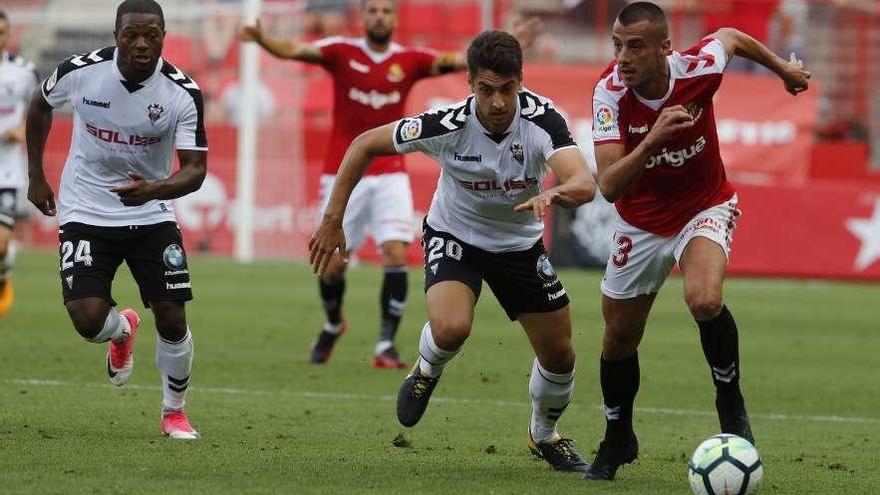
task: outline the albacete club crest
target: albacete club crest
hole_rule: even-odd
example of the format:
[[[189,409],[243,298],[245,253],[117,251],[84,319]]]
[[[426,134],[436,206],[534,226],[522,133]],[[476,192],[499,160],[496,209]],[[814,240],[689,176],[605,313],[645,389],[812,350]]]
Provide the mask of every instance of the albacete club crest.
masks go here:
[[[148,106],[148,115],[150,119],[152,124],[155,124],[157,120],[161,117],[161,115],[164,111],[163,107],[157,103],[154,103]]]
[[[515,160],[521,164],[523,164],[524,160],[524,153],[522,145],[518,143],[515,143],[510,146],[510,150],[512,153]]]

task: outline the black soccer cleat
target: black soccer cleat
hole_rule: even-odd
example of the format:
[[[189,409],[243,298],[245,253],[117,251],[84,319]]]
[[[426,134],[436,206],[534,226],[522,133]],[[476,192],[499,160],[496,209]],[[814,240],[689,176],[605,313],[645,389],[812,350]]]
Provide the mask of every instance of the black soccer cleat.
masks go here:
[[[535,442],[529,432],[528,441],[528,448],[535,457],[546,460],[554,470],[574,472],[584,472],[589,468],[589,464],[573,446],[574,440],[557,437],[550,442],[540,443]]]
[[[419,368],[419,361],[417,360],[415,365],[402,384],[399,390],[397,398],[397,416],[400,423],[406,427],[411,427],[417,424],[423,415],[426,409],[432,393],[440,377],[434,378],[422,374]]]
[[[318,336],[317,340],[312,344],[310,355],[310,362],[313,364],[322,364],[326,362],[330,359],[335,343],[347,328],[347,321],[343,319],[339,333],[335,334],[322,329]]]
[[[601,442],[595,459],[585,472],[584,477],[587,480],[613,480],[617,470],[622,465],[632,463],[638,456],[638,441],[633,433],[632,436],[624,442],[620,443],[616,442],[613,443],[606,439]]]
[[[723,408],[718,405],[718,411],[719,421],[722,433],[733,434],[738,436],[748,441],[754,446],[755,442],[754,436],[751,429],[747,413],[744,407],[733,409],[729,409]]]

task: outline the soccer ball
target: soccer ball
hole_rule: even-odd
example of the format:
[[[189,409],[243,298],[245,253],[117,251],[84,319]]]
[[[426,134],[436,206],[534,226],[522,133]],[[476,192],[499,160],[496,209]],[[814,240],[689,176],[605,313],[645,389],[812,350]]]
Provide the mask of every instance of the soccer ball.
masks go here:
[[[738,436],[730,434],[720,434],[707,439],[698,446],[689,463],[688,476],[693,493],[699,495],[748,495],[756,493],[763,475],[762,461],[758,452],[750,442]]]

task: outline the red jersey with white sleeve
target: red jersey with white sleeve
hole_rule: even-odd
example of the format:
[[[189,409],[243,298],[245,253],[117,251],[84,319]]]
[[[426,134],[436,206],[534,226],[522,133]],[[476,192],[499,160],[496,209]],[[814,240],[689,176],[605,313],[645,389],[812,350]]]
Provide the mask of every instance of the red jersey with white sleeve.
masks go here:
[[[665,96],[657,100],[648,100],[624,86],[615,61],[600,77],[593,94],[593,141],[596,146],[611,143],[624,144],[626,153],[630,153],[645,137],[665,107],[682,104],[694,119],[694,126],[681,132],[667,142],[650,158],[642,175],[614,204],[624,221],[636,227],[663,236],[674,236],[698,213],[727,200],[736,192],[727,179],[720,154],[712,98],[720,85],[727,58],[724,46],[719,40],[707,38],[686,51],[670,53],[667,58],[670,73],[669,90]]]
[[[429,50],[405,48],[392,42],[386,52],[377,52],[371,49],[364,38],[333,37],[316,42],[323,56],[322,66],[333,76],[334,94],[333,123],[330,141],[326,151],[323,173],[335,175],[350,144],[358,135],[368,130],[403,118],[406,98],[415,82],[430,76],[437,54]],[[374,158],[366,172],[368,176],[404,171],[404,163],[401,155]]]

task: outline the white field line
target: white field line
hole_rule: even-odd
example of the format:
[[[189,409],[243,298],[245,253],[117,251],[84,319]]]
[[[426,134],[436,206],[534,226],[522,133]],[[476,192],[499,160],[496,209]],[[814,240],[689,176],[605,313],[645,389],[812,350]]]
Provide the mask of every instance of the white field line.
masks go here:
[[[395,401],[397,397],[389,395],[376,395],[298,391],[200,387],[192,387],[189,389],[199,393],[230,395],[271,396],[281,396],[370,402],[381,401]],[[785,421],[797,421],[847,423],[880,424],[880,418],[872,417],[859,417],[828,415],[807,415],[776,413],[750,413],[751,418]],[[54,380],[32,379],[4,379],[0,382],[15,385],[72,388],[92,388],[113,389],[118,388],[108,384],[82,383]],[[492,400],[471,398],[435,397],[432,402],[459,404],[487,405],[509,407],[530,407],[530,403],[523,401]],[[635,410],[641,414],[650,414],[676,416],[715,417],[715,412],[695,410],[647,407],[639,407]],[[162,387],[127,384],[124,389],[160,391]]]

